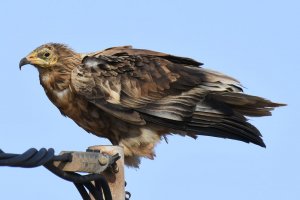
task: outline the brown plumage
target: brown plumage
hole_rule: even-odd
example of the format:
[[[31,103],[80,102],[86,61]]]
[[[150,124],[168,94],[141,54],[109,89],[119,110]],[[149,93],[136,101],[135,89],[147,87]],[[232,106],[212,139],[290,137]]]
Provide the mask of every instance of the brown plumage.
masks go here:
[[[254,126],[247,122],[246,116],[269,116],[274,107],[283,106],[262,98],[244,94],[238,81],[226,75],[200,67],[201,63],[191,59],[148,50],[134,49],[129,46],[111,48],[98,52],[86,54],[79,54],[62,44],[51,43],[40,46],[20,61],[20,67],[26,64],[32,64],[39,70],[40,82],[49,98],[62,114],[71,118],[81,127],[87,131],[98,136],[107,138],[115,145],[124,146],[125,160],[128,165],[136,167],[140,164],[140,157],[147,157],[152,159],[154,155],[154,148],[161,138],[171,133],[189,136],[195,138],[199,135],[204,135],[238,140],[259,145],[265,147],[260,133]]]

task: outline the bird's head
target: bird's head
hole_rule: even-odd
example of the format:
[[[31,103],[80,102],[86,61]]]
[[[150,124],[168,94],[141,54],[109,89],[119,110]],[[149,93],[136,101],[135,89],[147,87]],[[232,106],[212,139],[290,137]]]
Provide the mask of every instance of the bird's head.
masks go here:
[[[20,70],[24,65],[29,64],[33,65],[39,69],[50,69],[54,66],[55,66],[60,63],[62,58],[71,57],[76,54],[73,51],[65,45],[56,43],[48,43],[50,44],[45,44],[37,48],[30,53],[25,57],[20,60],[19,66]]]

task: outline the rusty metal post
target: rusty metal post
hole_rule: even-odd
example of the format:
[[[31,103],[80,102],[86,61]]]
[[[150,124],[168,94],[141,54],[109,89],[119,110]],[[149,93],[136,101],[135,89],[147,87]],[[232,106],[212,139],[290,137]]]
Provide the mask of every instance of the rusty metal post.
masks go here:
[[[118,146],[104,145],[100,145],[102,146],[92,146],[87,149],[94,150],[100,150],[100,152],[105,153],[109,155],[114,155],[118,153],[119,154],[121,158],[116,162],[117,166],[116,173],[110,172],[111,171],[106,171],[102,173],[105,177],[107,180],[111,190],[113,200],[124,200],[125,198],[125,187],[124,168],[124,152],[122,147]]]

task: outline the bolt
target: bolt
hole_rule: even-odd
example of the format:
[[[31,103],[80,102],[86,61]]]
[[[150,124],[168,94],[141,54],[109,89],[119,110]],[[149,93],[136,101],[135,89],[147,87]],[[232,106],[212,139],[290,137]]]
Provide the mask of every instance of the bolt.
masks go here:
[[[107,164],[108,162],[108,158],[104,156],[100,156],[100,158],[98,160],[101,166],[103,166]]]

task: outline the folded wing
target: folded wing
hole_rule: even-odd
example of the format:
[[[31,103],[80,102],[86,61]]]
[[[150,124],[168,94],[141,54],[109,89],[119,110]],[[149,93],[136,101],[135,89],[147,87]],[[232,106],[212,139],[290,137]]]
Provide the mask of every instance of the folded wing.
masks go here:
[[[99,52],[85,55],[80,66],[72,71],[72,87],[76,93],[106,112],[126,122],[137,125],[144,125],[148,122],[155,123],[169,128],[175,132],[185,133],[193,137],[197,135],[205,135],[239,140],[264,146],[260,133],[256,128],[247,122],[246,116],[261,116],[270,115],[270,110],[282,104],[276,104],[262,98],[244,94],[238,81],[228,76],[209,70],[200,67],[201,63],[188,58],[178,57],[167,54],[145,50],[135,49],[128,47],[118,47]]]

